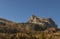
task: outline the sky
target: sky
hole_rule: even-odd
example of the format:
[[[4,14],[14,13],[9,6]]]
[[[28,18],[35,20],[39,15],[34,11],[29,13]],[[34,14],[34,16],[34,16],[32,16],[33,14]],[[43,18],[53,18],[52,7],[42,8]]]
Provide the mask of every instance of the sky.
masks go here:
[[[15,22],[27,22],[29,18],[31,15],[35,15],[39,17],[52,18],[58,26],[59,28],[60,26],[60,20],[59,22],[60,18],[60,0],[0,0],[0,18],[4,18]]]

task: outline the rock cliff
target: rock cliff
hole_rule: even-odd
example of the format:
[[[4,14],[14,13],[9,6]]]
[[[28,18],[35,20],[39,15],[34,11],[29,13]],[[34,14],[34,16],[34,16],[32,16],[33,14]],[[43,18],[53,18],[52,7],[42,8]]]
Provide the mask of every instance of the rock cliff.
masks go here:
[[[52,27],[57,28],[57,26],[54,21],[50,18],[40,18],[34,15],[33,15],[31,16],[30,17],[28,23],[32,23],[37,24],[44,27],[44,26],[48,27]]]

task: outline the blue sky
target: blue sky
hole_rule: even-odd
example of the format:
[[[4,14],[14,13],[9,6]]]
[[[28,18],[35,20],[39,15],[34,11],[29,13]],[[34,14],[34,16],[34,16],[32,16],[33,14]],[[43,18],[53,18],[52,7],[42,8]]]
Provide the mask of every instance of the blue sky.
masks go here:
[[[60,0],[0,0],[0,18],[4,18],[15,22],[24,22],[28,21],[29,17],[33,14],[39,17],[48,17],[53,19],[58,26],[59,28],[60,26],[60,20],[59,22],[60,18]]]

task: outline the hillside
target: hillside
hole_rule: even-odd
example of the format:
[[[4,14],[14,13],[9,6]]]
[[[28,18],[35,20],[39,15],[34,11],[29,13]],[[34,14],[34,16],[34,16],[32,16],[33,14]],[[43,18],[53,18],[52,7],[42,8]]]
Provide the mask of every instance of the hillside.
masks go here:
[[[30,16],[29,20],[25,23],[16,23],[2,18],[0,18],[0,39],[60,39],[60,30],[55,22],[50,18],[41,18],[34,15]]]

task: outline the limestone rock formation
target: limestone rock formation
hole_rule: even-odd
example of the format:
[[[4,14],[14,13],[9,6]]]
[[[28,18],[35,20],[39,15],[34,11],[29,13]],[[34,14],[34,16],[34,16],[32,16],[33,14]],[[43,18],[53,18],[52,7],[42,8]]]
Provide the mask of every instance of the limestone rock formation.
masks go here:
[[[54,21],[50,18],[40,18],[34,15],[32,15],[29,20],[28,23],[40,24],[39,25],[44,27],[46,26],[47,27],[52,27],[57,28],[57,26]]]

